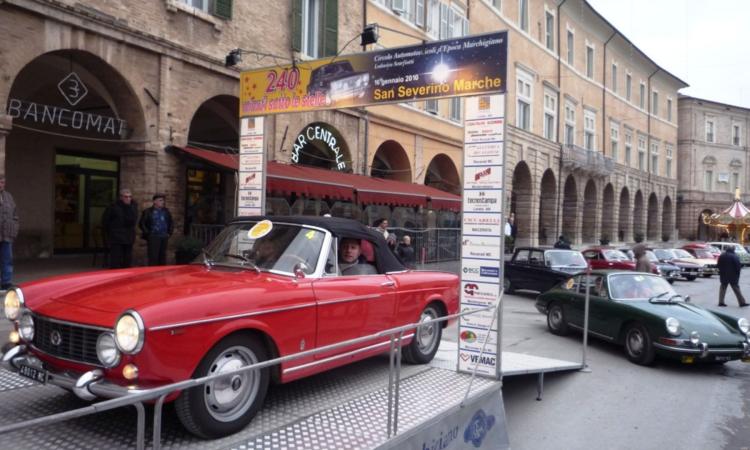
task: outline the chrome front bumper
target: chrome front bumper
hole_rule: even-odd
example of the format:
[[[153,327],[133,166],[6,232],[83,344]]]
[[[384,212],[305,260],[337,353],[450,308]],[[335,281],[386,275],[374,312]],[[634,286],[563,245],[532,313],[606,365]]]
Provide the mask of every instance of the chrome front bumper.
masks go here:
[[[653,344],[657,349],[688,355],[696,355],[702,358],[719,355],[735,355],[739,357],[750,357],[750,345],[745,341],[742,348],[710,348],[707,343],[703,342],[694,347],[681,347],[662,344],[658,342],[654,342]]]
[[[27,347],[23,345],[17,345],[4,354],[2,358],[2,367],[10,371],[18,373],[21,365],[30,367],[46,374],[46,383],[61,387],[75,393],[79,398],[89,401],[99,398],[118,398],[144,391],[136,386],[126,387],[108,381],[103,378],[103,370],[95,369],[81,374],[69,371],[56,372],[46,369],[41,360],[27,353]]]

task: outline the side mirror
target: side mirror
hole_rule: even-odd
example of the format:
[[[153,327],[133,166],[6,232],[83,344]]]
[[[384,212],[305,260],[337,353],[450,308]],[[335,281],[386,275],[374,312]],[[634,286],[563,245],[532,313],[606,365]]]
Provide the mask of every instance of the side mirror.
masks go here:
[[[293,272],[295,276],[295,278],[299,279],[301,278],[305,278],[306,274],[306,273],[309,269],[309,266],[303,262],[298,262],[300,263],[295,264],[293,268]]]

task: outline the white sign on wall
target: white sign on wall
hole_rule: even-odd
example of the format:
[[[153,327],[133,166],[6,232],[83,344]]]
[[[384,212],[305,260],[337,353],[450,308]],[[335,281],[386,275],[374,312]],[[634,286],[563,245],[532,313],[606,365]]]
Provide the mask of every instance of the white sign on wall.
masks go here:
[[[240,141],[237,216],[263,215],[265,211],[265,171],[264,132],[264,117],[248,117],[240,119]]]
[[[459,321],[458,371],[471,372],[494,378],[500,377],[500,360],[501,356],[499,310],[503,264],[504,224],[503,210],[505,95],[484,95],[466,99],[466,104],[463,173],[464,177],[463,196],[461,279],[461,311],[470,311],[497,305],[499,309],[462,316]]]

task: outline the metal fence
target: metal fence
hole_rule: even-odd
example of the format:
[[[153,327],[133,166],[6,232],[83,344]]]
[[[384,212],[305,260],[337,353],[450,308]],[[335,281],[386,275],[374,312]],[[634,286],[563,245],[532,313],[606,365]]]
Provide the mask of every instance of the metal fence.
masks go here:
[[[442,262],[449,261],[456,261],[460,259],[461,249],[461,228],[441,228],[411,229],[394,227],[388,229],[389,233],[394,233],[400,242],[405,234],[411,237],[411,244],[415,251],[416,262],[421,264]]]
[[[126,406],[134,406],[137,412],[137,428],[136,449],[141,450],[145,449],[145,411],[144,402],[155,401],[153,423],[152,448],[156,450],[161,449],[161,429],[163,404],[167,396],[175,392],[200,386],[220,378],[228,378],[241,373],[267,368],[286,362],[358,344],[362,344],[386,337],[390,339],[390,363],[387,406],[388,414],[386,435],[390,438],[398,433],[398,420],[401,359],[401,343],[405,333],[412,332],[420,327],[486,311],[496,312],[500,301],[493,305],[425,321],[404,325],[361,337],[241,367],[232,371],[174,383],[160,387],[146,390],[123,397],[104,401],[81,408],[12,424],[0,427],[0,435],[25,429],[32,426],[45,426]],[[370,351],[369,346],[332,357],[336,359],[350,357],[355,354]],[[464,401],[469,397],[478,365],[476,365],[465,395]],[[330,358],[311,364],[316,365],[330,362]],[[480,356],[484,353],[485,340]]]

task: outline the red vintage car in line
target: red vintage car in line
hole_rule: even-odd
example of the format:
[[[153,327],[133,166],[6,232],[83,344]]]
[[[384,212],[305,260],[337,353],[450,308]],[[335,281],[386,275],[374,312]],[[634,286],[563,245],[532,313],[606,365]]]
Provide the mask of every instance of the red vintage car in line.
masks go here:
[[[593,270],[603,269],[635,270],[636,263],[629,258],[626,254],[619,250],[609,247],[593,247],[581,252]]]
[[[408,271],[391,253],[381,235],[352,220],[323,217],[257,217],[236,219],[228,225],[197,261],[189,265],[124,269],[63,276],[21,285],[6,292],[5,315],[15,323],[20,342],[3,356],[4,366],[34,380],[67,388],[83,399],[112,398],[179,381],[235,370],[242,366],[375,333],[393,327],[457,313],[459,277],[449,273]],[[171,396],[179,419],[187,430],[206,439],[235,433],[249,423],[264,401],[269,384],[288,382],[387,351],[390,340],[386,337],[356,346],[294,360],[281,365],[213,381]],[[435,356],[445,323],[424,325],[404,339],[403,356],[408,363],[426,363]],[[341,241],[347,241],[347,248],[359,246],[361,254],[353,265],[340,262]],[[347,275],[350,267],[361,267],[363,275]],[[362,353],[350,353],[357,349],[367,349]]]

